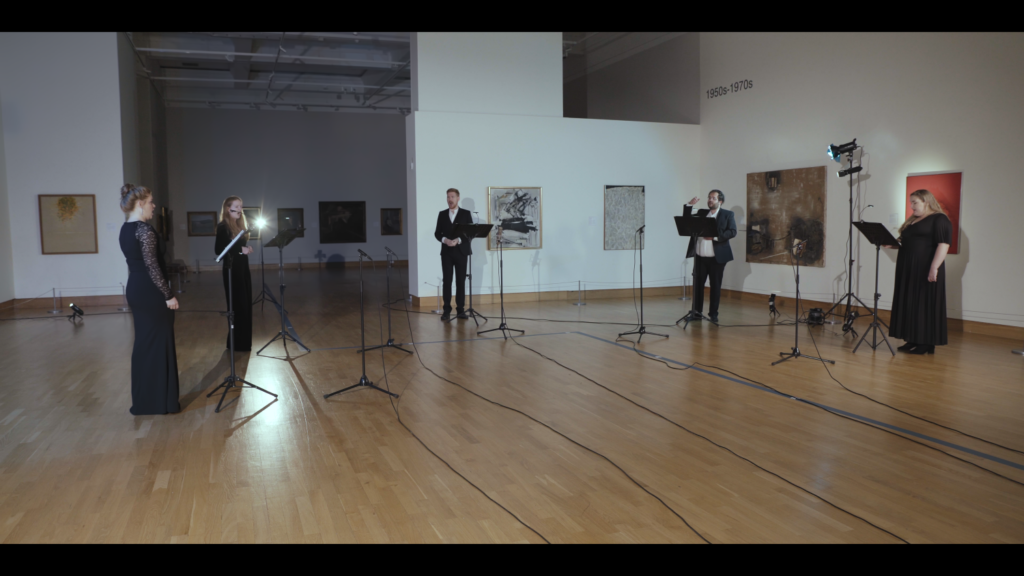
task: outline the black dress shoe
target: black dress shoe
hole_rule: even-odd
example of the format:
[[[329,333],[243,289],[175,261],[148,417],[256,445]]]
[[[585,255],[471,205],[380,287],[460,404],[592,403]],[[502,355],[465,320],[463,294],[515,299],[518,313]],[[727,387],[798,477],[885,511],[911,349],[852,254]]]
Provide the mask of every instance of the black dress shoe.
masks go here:
[[[462,319],[464,320],[469,319],[469,315],[465,312],[461,312],[457,314],[456,318],[458,319]]]
[[[909,351],[910,354],[915,354],[919,355],[928,354],[934,354],[934,345],[919,345]]]
[[[718,322],[718,315],[712,315],[711,314],[710,319],[712,322],[717,324]]]
[[[450,321],[451,318],[449,313],[444,313],[441,317],[441,321],[445,322]]]
[[[898,347],[897,350],[906,352],[909,351],[918,345],[914,343],[908,342],[902,346]]]

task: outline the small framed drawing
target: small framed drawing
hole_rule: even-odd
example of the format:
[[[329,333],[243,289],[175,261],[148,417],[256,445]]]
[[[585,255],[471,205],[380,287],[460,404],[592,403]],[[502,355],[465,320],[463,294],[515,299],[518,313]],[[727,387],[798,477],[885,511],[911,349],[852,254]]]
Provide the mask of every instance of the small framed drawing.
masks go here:
[[[211,212],[187,212],[188,228],[188,236],[216,236],[217,212],[209,211]]]
[[[488,222],[503,227],[501,249],[540,249],[542,245],[542,187],[488,187]],[[498,250],[496,233],[492,232],[488,237],[488,250]]]
[[[278,232],[286,230],[304,228],[304,208],[277,208]],[[297,238],[304,238],[305,229],[296,235]]]
[[[256,226],[257,221],[262,217],[262,207],[243,207],[243,212],[247,225],[252,231],[249,236],[252,239],[259,240],[261,237],[261,233],[262,229]]]
[[[366,243],[367,236],[366,201],[321,201],[319,204],[320,244],[349,243]]]
[[[403,235],[402,208],[381,208],[381,236],[392,235]]]
[[[42,253],[46,255],[57,254],[94,254],[98,252],[95,194],[73,194],[71,195],[39,195],[39,212]]]

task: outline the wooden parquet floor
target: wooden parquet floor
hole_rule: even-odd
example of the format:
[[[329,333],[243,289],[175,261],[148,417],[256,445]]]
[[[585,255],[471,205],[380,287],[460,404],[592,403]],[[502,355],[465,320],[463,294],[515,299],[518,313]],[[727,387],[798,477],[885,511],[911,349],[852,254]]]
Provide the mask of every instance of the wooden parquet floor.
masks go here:
[[[365,371],[371,380],[402,395],[393,405],[384,394],[363,388],[324,400],[324,394],[355,383],[360,376],[358,278],[354,270],[286,271],[289,319],[311,353],[274,343],[259,357],[255,352],[281,328],[274,306],[254,311],[254,353],[236,355],[241,376],[280,395],[277,400],[256,390],[232,391],[222,413],[213,413],[218,399],[205,397],[228,373],[225,320],[213,311],[224,307],[220,274],[204,272],[187,285],[175,324],[183,411],[173,416],[130,416],[131,315],[91,309],[77,327],[59,318],[0,322],[0,542],[478,542],[839,543],[1024,542],[1024,389],[1024,359],[1009,352],[1020,343],[958,332],[932,357],[859,349],[834,326],[800,328],[802,352],[837,360],[831,373],[850,389],[936,423],[925,422],[842,389],[819,362],[801,359],[769,365],[793,344],[793,325],[769,325],[765,306],[726,301],[720,314],[723,325],[691,324],[685,331],[672,325],[690,304],[667,296],[646,300],[647,329],[670,334],[668,339],[645,336],[639,349],[671,361],[645,359],[615,338],[637,320],[632,299],[592,300],[585,308],[559,302],[508,304],[509,325],[527,331],[519,342],[580,373],[575,373],[511,341],[478,338],[472,321],[443,325],[436,315],[392,313],[392,330],[397,343],[415,341],[423,362],[454,385],[425,370],[415,356],[395,350],[369,352]],[[368,272],[367,345],[387,337],[383,271]],[[773,394],[721,369],[761,382],[783,393]],[[479,308],[497,328],[497,306]],[[535,420],[469,393],[466,389],[529,415]],[[397,270],[392,286],[404,286],[404,270]],[[266,277],[276,293],[276,271]]]

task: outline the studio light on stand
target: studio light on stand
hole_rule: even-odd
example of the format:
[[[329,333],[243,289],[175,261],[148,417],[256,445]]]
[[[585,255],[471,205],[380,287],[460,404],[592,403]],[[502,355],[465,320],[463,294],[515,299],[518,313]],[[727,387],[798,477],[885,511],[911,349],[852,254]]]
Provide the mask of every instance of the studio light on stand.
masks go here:
[[[70,303],[69,308],[74,312],[67,317],[69,321],[73,322],[73,323],[84,315],[84,311],[74,303]]]
[[[849,177],[849,207],[850,211],[848,237],[848,268],[847,273],[848,289],[847,293],[841,296],[825,314],[826,317],[840,315],[834,312],[845,301],[845,313],[841,315],[844,319],[842,330],[843,334],[851,333],[856,339],[857,333],[853,328],[853,323],[861,315],[852,306],[854,300],[866,309],[871,309],[853,291],[852,283],[854,263],[853,253],[854,249],[853,237],[854,219],[853,196],[853,175],[861,171],[863,167],[859,165],[854,167],[854,155],[856,150],[861,147],[854,140],[840,145],[830,144],[827,148],[827,153],[831,159],[840,163],[844,154],[847,158],[848,167],[837,172],[838,177]]]
[[[780,315],[780,313],[777,309],[776,304],[776,294],[772,293],[770,296],[768,304],[769,304],[769,313],[772,318],[776,317]]]

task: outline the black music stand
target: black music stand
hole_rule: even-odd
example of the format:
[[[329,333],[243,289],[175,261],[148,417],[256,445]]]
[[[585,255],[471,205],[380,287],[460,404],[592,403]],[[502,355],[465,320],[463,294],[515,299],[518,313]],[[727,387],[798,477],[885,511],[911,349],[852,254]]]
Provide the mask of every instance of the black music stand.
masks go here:
[[[275,237],[265,244],[265,246],[279,248],[279,254],[280,302],[278,305],[280,309],[281,323],[281,330],[265,345],[256,353],[258,355],[273,342],[280,338],[283,343],[286,356],[287,356],[287,341],[290,340],[298,344],[301,349],[310,352],[310,349],[303,344],[296,336],[292,336],[288,331],[286,323],[285,298],[285,290],[283,260],[283,248],[296,238],[299,233],[305,230],[304,226],[299,228],[280,231]]]
[[[354,389],[362,387],[373,389],[385,393],[397,399],[399,395],[374,385],[369,379],[366,374],[366,355],[364,352],[361,357],[362,367],[362,374],[358,382],[355,384],[324,395],[325,399],[338,394]],[[362,262],[364,257],[372,260],[364,251],[358,250],[360,256],[359,260],[360,290],[360,313],[361,335],[361,350],[365,351],[364,298],[362,267]]]
[[[501,321],[498,328],[477,332],[478,336],[487,333],[500,330],[505,340],[508,340],[510,332],[518,332],[523,335],[525,330],[514,329],[507,326],[505,312],[503,302],[503,243],[501,237],[501,227],[497,227],[496,239],[498,247],[499,257],[499,281],[500,303],[500,309]]]
[[[486,223],[478,224],[454,224],[454,230],[456,237],[466,238],[471,243],[474,238],[486,238],[492,229],[494,225]],[[486,322],[488,318],[477,312],[473,307],[472,276],[472,253],[468,255],[467,272],[467,278],[469,281],[469,305],[467,309],[464,313],[468,318],[472,318],[479,328],[479,323],[476,318],[480,317]],[[449,318],[448,322],[450,322],[458,316]]]
[[[278,395],[270,392],[236,375],[234,356],[234,323],[235,313],[233,309],[233,288],[231,268],[234,254],[231,249],[245,231],[239,233],[218,257],[217,262],[226,258],[228,271],[228,311],[220,314],[227,317],[229,324],[229,345],[230,373],[221,384],[208,394],[208,398],[224,387],[224,390],[215,410],[216,414],[221,411],[224,400],[228,391],[233,388],[251,388],[259,390],[272,396],[276,399]]]
[[[642,339],[643,335],[648,334],[668,338],[669,335],[650,332],[647,331],[644,322],[644,309],[643,286],[643,244],[645,224],[636,232],[639,237],[640,267],[640,314],[638,329],[617,334],[619,338],[626,335],[638,334],[637,345]]]
[[[698,287],[696,281],[698,264],[696,250],[698,238],[707,237],[718,237],[717,219],[713,218],[693,216],[688,217],[675,215],[674,219],[679,237],[686,236],[690,238],[690,243],[694,248],[694,259],[692,288],[694,292],[691,295],[691,310],[674,324],[678,325],[680,321],[685,322],[683,327],[684,331],[690,321],[705,320],[717,324],[701,312],[695,311],[696,297],[695,291]],[[699,288],[703,291],[704,287],[702,284]]]
[[[794,345],[789,353],[780,352],[781,359],[772,363],[773,366],[790,359],[801,357],[830,363],[834,365],[835,361],[807,355],[801,353],[798,345],[799,337],[798,337],[800,325],[799,317],[800,303],[799,277],[800,263],[800,259],[808,241],[804,240],[793,246],[791,254],[795,255],[796,261],[796,271],[795,275],[796,283],[796,304],[795,311],[799,318],[794,322],[795,330],[795,336]]]
[[[881,327],[883,324],[887,330],[889,326],[879,320],[878,313],[878,303],[880,296],[878,289],[880,247],[885,246],[898,246],[899,242],[882,223],[861,221],[852,223],[876,248],[876,259],[874,305],[872,313],[873,320],[856,345],[853,350],[853,354],[865,340],[869,332],[872,334],[872,343],[867,344],[874,350],[882,343],[877,341],[877,334],[881,335],[883,340],[894,357],[896,353]]]

